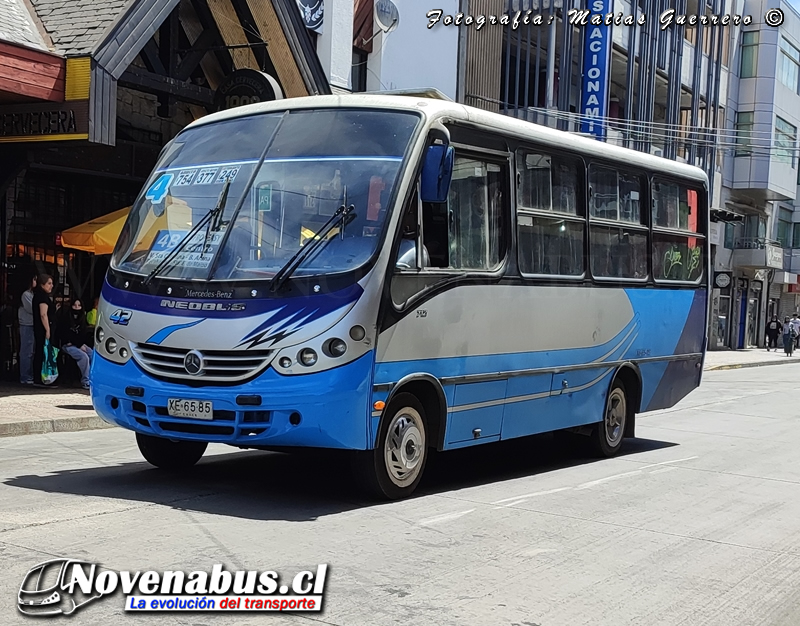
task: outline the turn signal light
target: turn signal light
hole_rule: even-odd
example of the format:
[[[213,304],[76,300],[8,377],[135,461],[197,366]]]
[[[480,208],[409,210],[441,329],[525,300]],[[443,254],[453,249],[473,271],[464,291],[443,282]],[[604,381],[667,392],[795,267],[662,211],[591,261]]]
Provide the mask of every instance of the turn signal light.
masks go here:
[[[385,402],[383,401],[376,401],[373,406],[374,410],[379,411],[383,410],[385,407]]]

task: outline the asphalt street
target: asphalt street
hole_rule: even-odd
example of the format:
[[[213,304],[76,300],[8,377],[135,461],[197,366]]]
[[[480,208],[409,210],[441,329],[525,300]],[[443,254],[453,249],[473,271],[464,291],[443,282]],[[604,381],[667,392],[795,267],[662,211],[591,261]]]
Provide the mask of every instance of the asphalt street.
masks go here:
[[[32,623],[16,610],[17,591],[27,571],[37,563],[57,556],[95,561],[112,570],[209,570],[216,562],[237,569],[291,573],[329,563],[324,612],[305,615],[230,613],[125,614],[121,596],[98,599],[75,612],[70,624],[333,624],[341,626],[425,625],[614,626],[797,626],[800,615],[800,365],[706,372],[703,385],[675,408],[638,417],[638,436],[618,459],[594,460],[548,435],[433,456],[416,497],[387,505],[367,502],[351,487],[347,460],[338,454],[245,452],[214,446],[191,473],[175,476],[150,468],[140,457],[132,434],[119,429],[0,438],[0,614],[0,623]]]

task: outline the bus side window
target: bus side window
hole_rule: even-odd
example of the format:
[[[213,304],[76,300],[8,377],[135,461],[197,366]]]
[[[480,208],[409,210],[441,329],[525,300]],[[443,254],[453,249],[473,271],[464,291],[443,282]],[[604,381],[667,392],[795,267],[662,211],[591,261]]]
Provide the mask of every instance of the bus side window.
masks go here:
[[[504,258],[502,220],[504,198],[502,179],[502,165],[468,157],[456,155],[452,181],[447,205],[448,219],[449,268],[463,270],[492,270],[497,268]]]

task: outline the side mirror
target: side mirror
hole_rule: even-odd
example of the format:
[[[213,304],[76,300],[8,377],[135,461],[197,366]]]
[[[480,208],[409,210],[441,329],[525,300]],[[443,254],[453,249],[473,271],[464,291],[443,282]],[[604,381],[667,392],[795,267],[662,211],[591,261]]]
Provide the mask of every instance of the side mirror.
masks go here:
[[[454,149],[448,145],[436,144],[428,147],[423,165],[421,177],[421,202],[441,203],[446,202],[452,177],[454,158]]]

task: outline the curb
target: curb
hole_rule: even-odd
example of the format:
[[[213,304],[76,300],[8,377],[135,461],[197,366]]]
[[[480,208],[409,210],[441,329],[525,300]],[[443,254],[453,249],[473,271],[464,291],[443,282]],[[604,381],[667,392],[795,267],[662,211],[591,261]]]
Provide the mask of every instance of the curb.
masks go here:
[[[794,363],[800,363],[800,360],[794,360],[787,357],[786,359],[755,362],[751,362],[734,364],[726,364],[704,368],[704,371],[714,371],[736,369],[777,365],[786,365]]]
[[[42,434],[62,432],[71,432],[110,428],[114,427],[97,416],[89,416],[85,417],[70,417],[51,419],[36,419],[7,423],[0,423],[0,438],[4,437],[21,436],[33,434]]]

